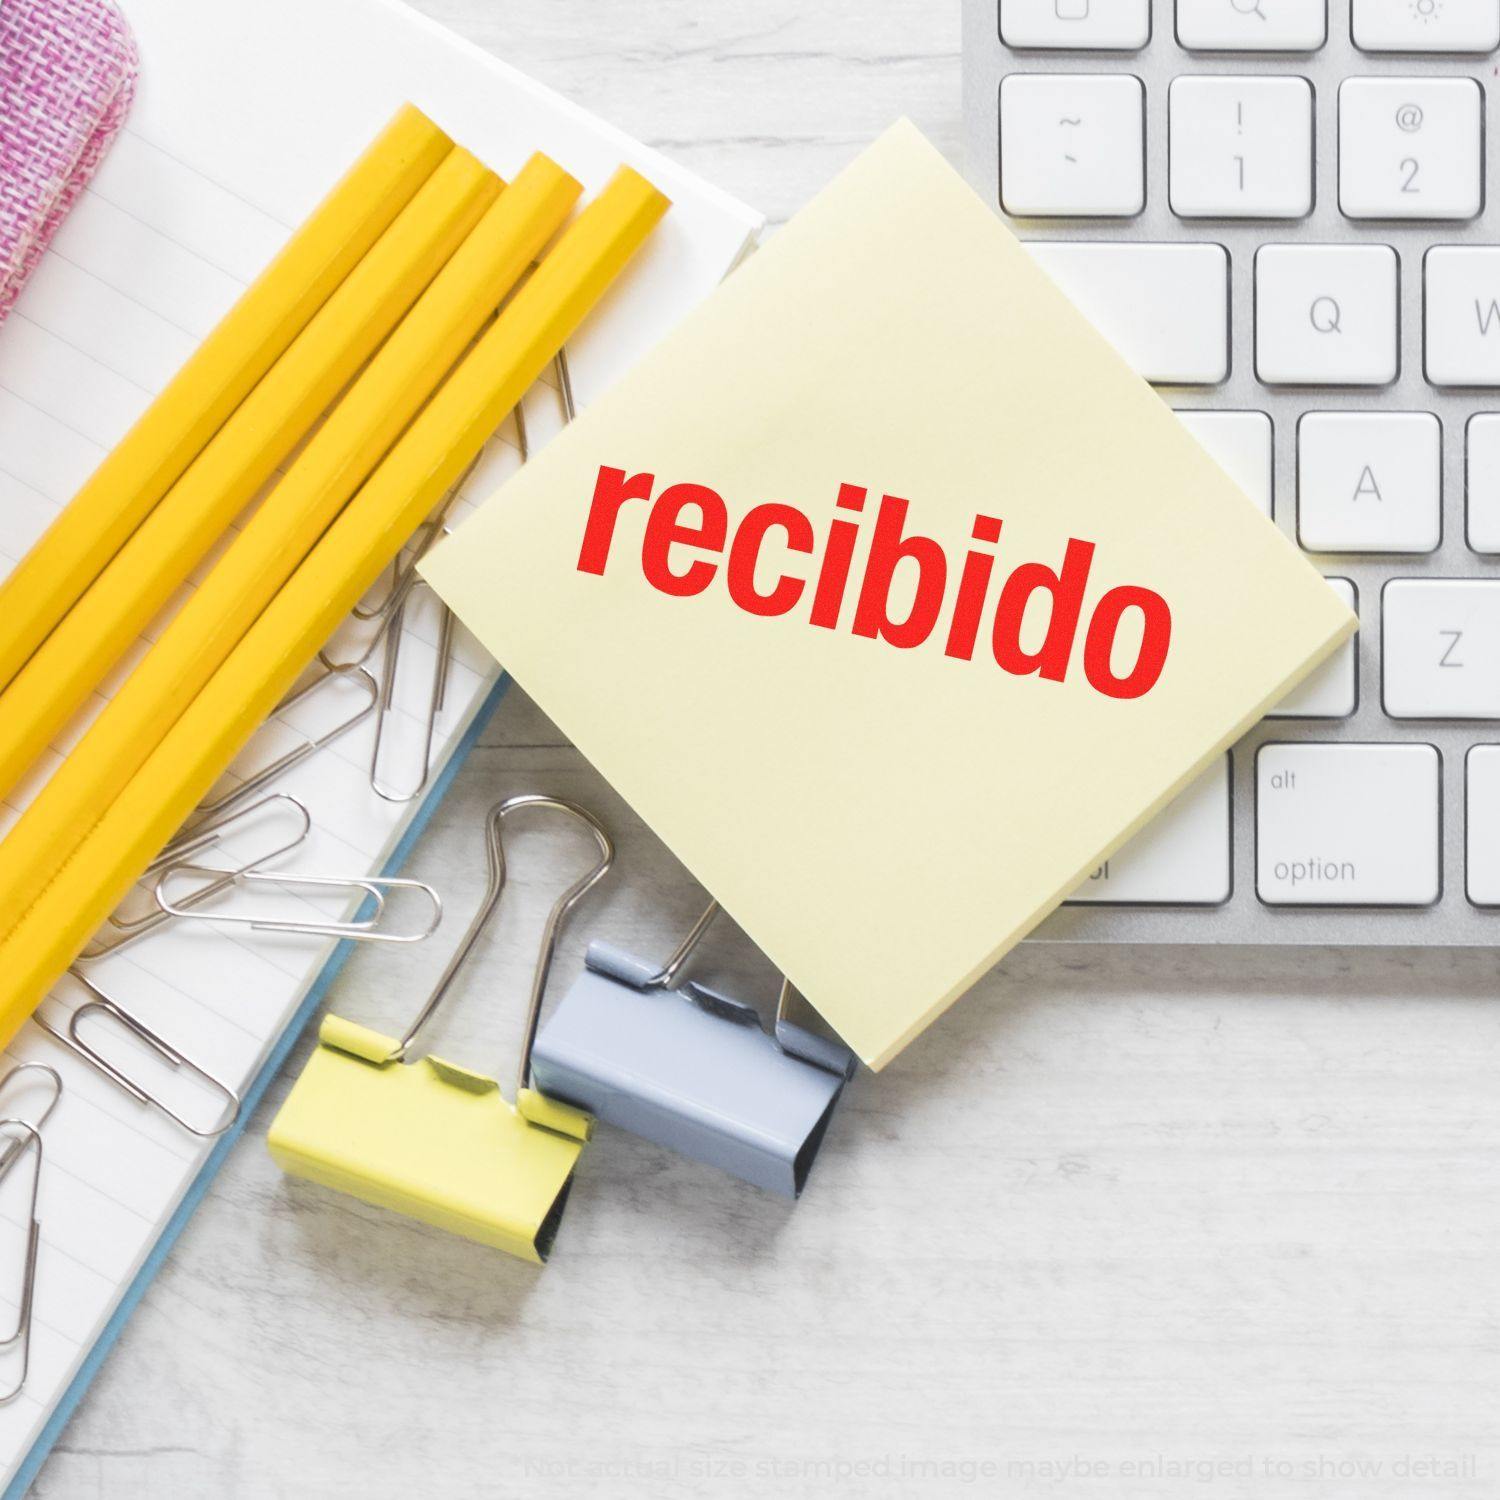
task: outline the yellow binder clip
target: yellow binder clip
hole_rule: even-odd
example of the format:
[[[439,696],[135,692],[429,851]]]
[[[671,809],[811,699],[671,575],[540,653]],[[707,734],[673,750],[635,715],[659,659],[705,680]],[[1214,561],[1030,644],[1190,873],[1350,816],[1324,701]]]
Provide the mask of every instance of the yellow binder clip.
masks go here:
[[[489,882],[483,902],[431,994],[400,1041],[330,1014],[321,1023],[318,1045],[269,1131],[270,1155],[284,1171],[540,1264],[549,1254],[583,1144],[592,1135],[592,1117],[543,1097],[530,1086],[531,1052],[559,930],[564,919],[613,864],[614,847],[601,825],[581,807],[559,799],[527,793],[493,806],[486,821]],[[445,997],[499,903],[507,876],[501,824],[522,809],[545,809],[567,815],[587,827],[599,849],[599,861],[557,899],[547,918],[533,975],[514,1106],[504,1098],[495,1079],[431,1055],[408,1064],[406,1053]]]

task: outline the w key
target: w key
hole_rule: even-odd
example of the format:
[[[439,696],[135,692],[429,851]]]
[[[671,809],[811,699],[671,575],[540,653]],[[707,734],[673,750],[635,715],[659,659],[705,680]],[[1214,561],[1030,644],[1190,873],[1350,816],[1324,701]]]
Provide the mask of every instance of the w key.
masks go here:
[[[1402,579],[1389,581],[1384,588],[1382,614],[1384,707],[1389,716],[1404,718],[1500,719],[1500,580],[1436,580]]]
[[[1426,372],[1429,382],[1444,387],[1500,387],[1500,248],[1490,245],[1434,246],[1425,257]]]

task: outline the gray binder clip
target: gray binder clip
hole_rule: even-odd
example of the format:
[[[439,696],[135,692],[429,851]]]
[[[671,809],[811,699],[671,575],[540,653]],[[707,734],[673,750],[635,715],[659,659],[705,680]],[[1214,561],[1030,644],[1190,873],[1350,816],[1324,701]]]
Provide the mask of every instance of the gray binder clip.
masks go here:
[[[719,908],[712,904],[665,966],[657,968],[601,942],[590,944],[583,971],[536,1039],[531,1063],[540,1090],[623,1129],[724,1170],[762,1188],[795,1198],[801,1193],[854,1060],[848,1049],[792,1020],[792,1007],[802,1001],[784,980],[773,1034],[767,1034],[754,1007],[702,985],[676,982]]]

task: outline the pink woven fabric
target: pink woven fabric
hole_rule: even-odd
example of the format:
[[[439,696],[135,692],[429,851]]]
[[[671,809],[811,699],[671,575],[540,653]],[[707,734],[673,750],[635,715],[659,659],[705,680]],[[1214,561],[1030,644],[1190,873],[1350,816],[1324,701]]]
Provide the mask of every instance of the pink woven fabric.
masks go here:
[[[139,67],[136,49],[125,21],[110,0],[0,0],[0,321],[5,316],[46,247],[125,120]]]

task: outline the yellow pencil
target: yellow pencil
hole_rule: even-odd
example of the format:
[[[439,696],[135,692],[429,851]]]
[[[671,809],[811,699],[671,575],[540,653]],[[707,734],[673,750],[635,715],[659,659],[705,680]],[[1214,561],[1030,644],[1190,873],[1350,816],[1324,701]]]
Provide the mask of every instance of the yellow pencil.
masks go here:
[[[94,580],[0,695],[0,798],[19,782],[112,666],[135,641],[255,495],[405,314],[499,193],[502,183],[467,152],[455,148]]]
[[[482,217],[288,470],[0,844],[0,937],[10,930],[24,897],[52,876],[211,676],[446,375],[489,316],[567,217],[581,189],[567,173],[544,156],[534,156]]]
[[[0,945],[0,1046],[7,1043],[100,924],[226,768],[260,722],[272,711],[316,650],[369,587],[574,330],[665,212],[668,202],[638,174],[624,169],[564,233],[533,276],[474,347],[61,869],[44,887],[29,892],[21,921]]]
[[[271,262],[0,586],[0,687],[9,681],[147,514],[447,155],[452,143],[431,121],[409,105],[401,111]]]

